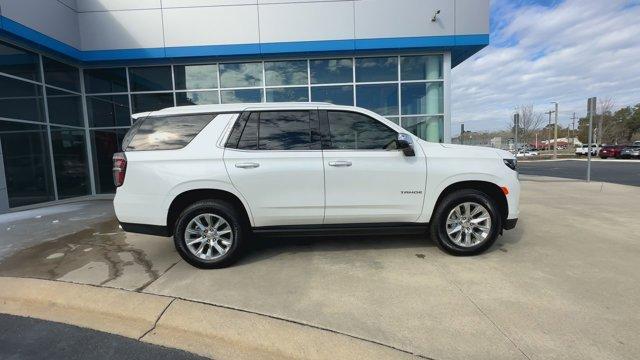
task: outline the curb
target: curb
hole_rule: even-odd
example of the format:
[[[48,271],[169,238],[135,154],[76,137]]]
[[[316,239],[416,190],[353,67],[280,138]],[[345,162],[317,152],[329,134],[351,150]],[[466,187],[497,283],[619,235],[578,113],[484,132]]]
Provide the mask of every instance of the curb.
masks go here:
[[[104,332],[116,334],[167,347],[174,348],[217,359],[351,359],[355,358],[376,359],[405,359],[423,357],[398,349],[331,331],[262,315],[170,297],[95,286],[27,278],[0,277],[0,313],[36,318],[79,326]]]

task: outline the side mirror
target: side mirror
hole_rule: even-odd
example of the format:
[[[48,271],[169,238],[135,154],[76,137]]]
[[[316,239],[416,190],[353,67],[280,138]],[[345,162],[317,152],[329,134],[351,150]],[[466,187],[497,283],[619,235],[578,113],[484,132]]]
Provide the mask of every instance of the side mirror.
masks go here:
[[[396,142],[398,150],[402,150],[405,156],[415,156],[414,146],[412,138],[408,135],[407,134],[399,133]]]

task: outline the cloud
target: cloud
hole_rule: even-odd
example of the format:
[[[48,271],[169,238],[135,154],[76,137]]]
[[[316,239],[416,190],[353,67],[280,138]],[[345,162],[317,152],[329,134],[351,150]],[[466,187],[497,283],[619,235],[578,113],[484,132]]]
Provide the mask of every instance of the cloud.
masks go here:
[[[489,130],[506,128],[515,107],[519,105],[532,104],[537,111],[546,111],[551,108],[550,101],[560,102],[559,120],[563,124],[568,124],[574,111],[579,116],[586,112],[586,101],[588,97],[611,98],[617,107],[640,103],[640,1],[634,0],[573,0],[533,2],[529,1],[493,0],[491,5],[492,17],[491,45],[452,70],[452,134],[459,134],[459,123],[464,122],[467,130]]]

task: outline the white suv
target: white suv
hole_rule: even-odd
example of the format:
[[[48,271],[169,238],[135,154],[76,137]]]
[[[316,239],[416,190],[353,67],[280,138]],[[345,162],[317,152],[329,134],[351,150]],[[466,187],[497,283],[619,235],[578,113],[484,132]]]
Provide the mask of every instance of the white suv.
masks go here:
[[[504,229],[512,229],[517,223],[520,188],[514,155],[495,149],[425,142],[391,121],[365,109],[321,103],[281,103],[277,104],[242,104],[187,106],[134,115],[135,123],[123,140],[123,152],[114,155],[114,178],[117,188],[114,204],[117,217],[125,231],[173,237],[177,251],[190,264],[203,268],[224,267],[237,259],[250,236],[264,234],[283,236],[301,235],[404,234],[410,233],[427,234],[444,250],[455,255],[477,254],[489,248]]]

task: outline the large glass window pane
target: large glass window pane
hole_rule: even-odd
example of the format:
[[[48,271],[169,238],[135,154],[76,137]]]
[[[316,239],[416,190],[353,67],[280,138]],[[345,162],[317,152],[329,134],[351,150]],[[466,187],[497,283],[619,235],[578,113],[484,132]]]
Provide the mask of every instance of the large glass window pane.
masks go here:
[[[266,84],[267,86],[288,85],[304,85],[308,84],[307,61],[289,61],[265,62],[265,70]]]
[[[266,89],[266,102],[308,102],[308,87],[296,87],[294,88],[274,88]]]
[[[370,85],[358,85],[356,89],[357,102],[357,106],[365,108],[375,112],[381,115],[398,115],[398,84],[372,84]]]
[[[42,91],[42,86],[2,76],[0,76],[0,117],[25,120],[44,122],[44,109]]]
[[[352,59],[319,59],[319,60],[310,60],[310,66],[311,84],[348,83],[353,82],[353,63]]]
[[[111,193],[115,192],[115,187],[113,181],[112,169],[113,165],[112,158],[114,153],[120,151],[123,137],[126,133],[127,129],[112,129],[108,130],[91,131],[91,137],[92,149],[94,172],[96,184],[96,193]]]
[[[311,138],[309,111],[284,111],[280,112],[274,111],[272,112],[261,112],[259,122],[259,150],[309,150]]]
[[[126,126],[130,126],[130,113],[128,95],[103,95],[101,96],[87,96],[86,99],[87,103],[88,121],[90,127],[103,127]]]
[[[47,132],[46,126],[5,121],[0,121],[0,143],[2,149],[5,177],[10,207],[14,207],[54,200],[54,192],[51,171]]]
[[[81,96],[63,91],[56,90],[52,88],[47,88],[47,103],[50,123],[82,127],[84,126]]]
[[[262,63],[228,63],[226,64],[220,64],[220,82],[222,88],[245,87],[262,86]]]
[[[397,57],[378,57],[374,58],[356,58],[356,82],[362,82],[393,81],[397,81],[398,79]]]
[[[130,88],[132,92],[143,91],[153,91],[172,90],[172,85],[171,66],[155,66],[153,67],[141,67],[129,68]]]
[[[45,76],[45,82],[46,84],[78,92],[80,91],[80,82],[79,69],[75,67],[43,56],[43,65]]]
[[[328,116],[330,139],[330,149],[380,149],[378,150],[387,149],[395,145],[395,141],[397,138],[397,133],[393,130],[385,125],[381,122],[367,116],[360,114],[351,112],[329,111]]]
[[[86,195],[90,193],[90,189],[86,151],[86,147],[84,130],[72,130],[70,129],[51,127],[51,135],[58,196],[60,199],[77,196]]]
[[[311,100],[315,102],[326,102],[331,103],[337,105],[344,105],[351,106],[354,104],[353,91],[353,86],[344,85],[346,86],[320,86],[311,88]]]
[[[176,92],[176,98],[177,106],[193,105],[214,104],[218,104],[219,100],[218,95],[218,91],[189,91],[185,92]]]
[[[401,80],[437,80],[443,78],[443,59],[441,55],[426,55],[422,56],[413,56],[401,57]]]
[[[177,90],[207,89],[218,88],[217,71],[217,65],[213,64],[211,65],[178,65],[174,66],[175,85]]]
[[[225,90],[221,91],[221,97],[222,103],[251,103],[262,102],[263,95],[262,93],[262,89],[244,89],[240,90]]]
[[[132,94],[131,97],[132,101],[133,113],[136,113],[150,111],[154,111],[169,107],[174,107],[173,93],[154,93],[152,94]]]
[[[40,76],[38,55],[36,54],[5,43],[0,42],[0,72],[9,74],[35,81],[40,81]]]
[[[102,69],[85,69],[84,73],[85,89],[87,93],[104,93],[127,92],[126,72],[125,68],[104,68]]]
[[[402,115],[413,114],[440,114],[444,112],[443,85],[441,82],[428,82],[426,83],[405,83],[401,85],[402,97]]]
[[[402,126],[410,132],[424,140],[431,142],[444,142],[444,133],[443,116],[419,116],[417,117],[402,117]]]

